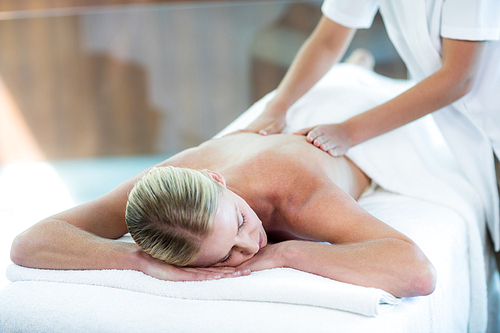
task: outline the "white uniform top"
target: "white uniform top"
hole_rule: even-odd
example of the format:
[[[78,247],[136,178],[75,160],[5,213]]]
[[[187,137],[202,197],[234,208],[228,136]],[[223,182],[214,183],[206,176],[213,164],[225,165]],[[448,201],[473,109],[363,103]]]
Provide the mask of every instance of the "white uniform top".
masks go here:
[[[389,37],[406,65],[412,78],[419,81],[434,73],[441,67],[442,37],[465,40],[488,41],[484,53],[473,88],[466,96],[433,114],[449,145],[467,176],[483,201],[488,224],[496,250],[500,249],[499,203],[492,148],[500,158],[500,0],[412,0],[408,1],[394,0],[325,0],[322,7],[323,14],[330,19],[342,25],[353,28],[370,28],[378,8],[384,21]]]

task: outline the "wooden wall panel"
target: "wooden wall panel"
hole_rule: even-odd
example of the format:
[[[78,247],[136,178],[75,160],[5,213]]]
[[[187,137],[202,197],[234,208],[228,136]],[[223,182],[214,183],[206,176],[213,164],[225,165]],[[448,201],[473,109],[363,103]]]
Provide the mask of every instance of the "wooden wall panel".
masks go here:
[[[0,94],[0,119],[18,119],[19,133],[10,138],[0,135],[0,162],[12,162],[13,151],[26,151],[25,157],[56,159],[64,158],[177,152],[209,139],[261,97],[277,86],[298,49],[319,21],[321,0],[310,0],[310,3],[232,0],[208,6],[192,0],[193,6],[169,5],[170,1],[130,0],[0,0],[0,88],[7,91],[15,106],[3,105]],[[368,45],[371,41],[374,51],[385,48],[385,43],[360,30],[352,45]],[[101,6],[140,3],[159,3],[154,6],[116,6],[112,8],[55,12],[49,9],[84,6]],[[11,145],[12,141],[25,142],[26,147]],[[380,27],[380,20],[376,19],[374,27]],[[286,38],[280,33],[286,29]],[[3,152],[10,147],[10,154]],[[10,125],[1,124],[0,129]]]
[[[251,4],[249,11],[241,6],[173,6],[174,10],[167,9],[169,1],[127,1],[123,0],[79,1],[45,1],[1,0],[0,8],[0,79],[17,105],[15,110],[3,110],[0,104],[0,112],[15,112],[24,123],[44,156],[49,159],[131,154],[170,153],[198,144],[214,135],[250,105],[249,53],[248,45],[263,25],[267,25],[285,5],[263,1],[263,8]],[[43,10],[79,6],[99,6],[154,2],[166,4],[137,10],[132,7],[117,7],[113,10],[53,12]],[[7,140],[23,142],[19,138],[24,132],[20,130],[18,136]],[[0,151],[0,163],[12,161],[5,159]],[[228,4],[244,0],[228,0]],[[12,150],[20,148],[10,144]],[[41,154],[33,154],[33,158],[38,158]]]
[[[31,10],[48,9],[74,7],[86,7],[105,6],[116,5],[139,4],[164,3],[175,2],[193,2],[193,0],[2,0],[0,3],[0,11],[14,11]],[[196,2],[213,1],[215,0],[196,0]],[[246,1],[244,0],[217,0],[220,1]]]
[[[80,48],[79,18],[75,16],[66,17],[37,18],[22,20],[8,20],[0,21],[0,77],[16,102],[18,109],[46,157],[50,159],[125,154],[146,154],[155,152],[155,143],[158,133],[159,112],[147,103],[147,71],[136,64],[123,62],[103,54],[89,54]]]

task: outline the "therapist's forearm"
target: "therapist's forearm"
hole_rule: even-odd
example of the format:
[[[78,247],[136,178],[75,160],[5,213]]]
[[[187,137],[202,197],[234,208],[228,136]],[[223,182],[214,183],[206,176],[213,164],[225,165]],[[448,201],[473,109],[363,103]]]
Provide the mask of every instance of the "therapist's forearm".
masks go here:
[[[444,73],[437,72],[402,94],[387,102],[381,105],[349,119],[342,124],[349,135],[351,146],[353,146],[409,123],[450,104],[463,97],[466,87],[459,85]]]
[[[277,88],[277,92],[272,102],[279,108],[285,111],[312,87],[316,83],[317,83],[332,66],[342,58],[356,30],[342,26],[323,17],[313,33],[300,49],[281,83]]]
[[[449,39],[444,38],[443,43],[443,65],[439,70],[400,95],[385,103],[366,112],[345,121],[342,125],[349,137],[351,146],[355,145],[402,126],[453,103],[462,97],[470,90],[477,71],[477,67],[480,60],[484,43]]]

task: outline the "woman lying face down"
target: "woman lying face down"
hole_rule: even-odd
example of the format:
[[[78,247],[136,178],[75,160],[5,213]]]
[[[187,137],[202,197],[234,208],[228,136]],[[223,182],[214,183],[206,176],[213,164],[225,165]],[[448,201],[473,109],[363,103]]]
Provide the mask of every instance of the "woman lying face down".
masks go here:
[[[164,280],[200,280],[243,275],[255,271],[279,267],[288,267],[356,285],[380,288],[396,296],[427,295],[434,290],[436,275],[432,265],[417,245],[409,238],[371,215],[356,202],[369,184],[369,178],[346,157],[333,157],[308,143],[303,136],[281,134],[269,136],[240,133],[209,141],[175,155],[154,167],[126,181],[115,189],[101,197],[41,221],[16,238],[11,253],[13,262],[27,267],[57,269],[133,269]],[[131,233],[136,243],[119,242],[115,240],[127,233]]]
[[[390,289],[404,281],[412,281],[404,292],[393,292],[401,296],[428,294],[433,288],[435,276],[432,266],[414,243],[405,236],[370,215],[355,202],[369,183],[369,179],[347,158],[334,158],[307,144],[301,137],[285,135],[266,137],[246,133],[210,141],[185,155],[173,163],[193,167],[207,165],[223,172],[166,166],[153,169],[138,181],[129,195],[126,213],[128,229],[139,246],[152,256],[173,265],[197,267],[220,266],[233,266],[255,270],[277,267],[291,267],[347,282]],[[217,156],[216,161],[208,157],[203,164],[191,157],[196,156]],[[267,231],[274,241],[283,241],[268,245]],[[330,242],[334,245],[317,243],[312,241]],[[228,174],[228,183],[222,173]]]
[[[267,245],[267,235],[259,218],[247,203],[239,196],[227,189],[224,177],[207,169],[202,171],[167,166],[151,169],[134,187],[129,196],[126,213],[126,220],[128,228],[135,241],[145,252],[158,259],[174,265],[185,266],[236,266],[253,257],[262,247]]]

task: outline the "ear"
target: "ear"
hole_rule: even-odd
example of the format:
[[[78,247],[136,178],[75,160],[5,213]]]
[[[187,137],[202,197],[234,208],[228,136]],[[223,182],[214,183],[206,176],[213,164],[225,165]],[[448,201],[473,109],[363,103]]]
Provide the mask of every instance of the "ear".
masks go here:
[[[226,187],[226,182],[224,177],[218,173],[217,173],[213,171],[207,170],[209,169],[204,169],[205,173],[206,171],[210,177],[215,181],[219,183],[224,187]]]

